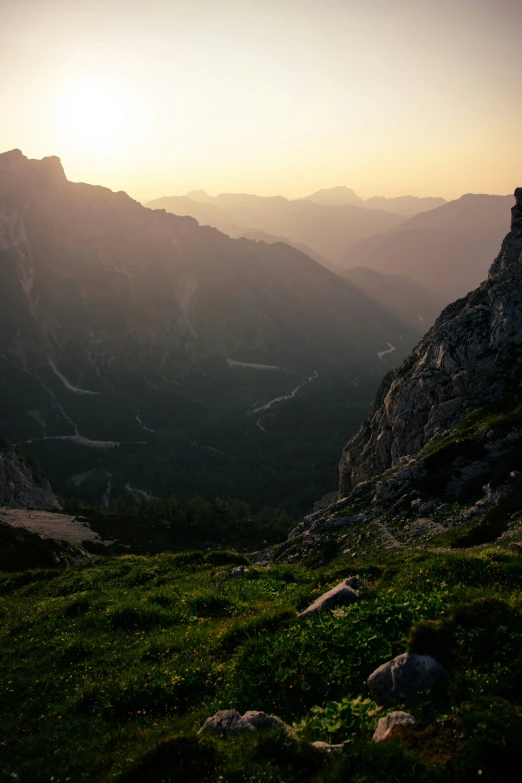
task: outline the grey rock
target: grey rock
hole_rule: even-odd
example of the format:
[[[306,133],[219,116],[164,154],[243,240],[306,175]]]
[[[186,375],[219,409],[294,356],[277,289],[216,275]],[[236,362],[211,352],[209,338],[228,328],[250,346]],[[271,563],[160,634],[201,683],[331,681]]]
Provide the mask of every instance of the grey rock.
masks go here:
[[[299,617],[310,617],[326,609],[330,609],[337,606],[346,605],[357,602],[360,598],[359,593],[353,588],[361,584],[359,577],[350,577],[318,598],[307,608],[297,615]]]
[[[412,699],[418,691],[433,687],[446,680],[449,676],[445,668],[432,657],[427,655],[420,655],[413,653],[405,653],[382,665],[371,674],[368,680],[368,685],[373,698],[378,704],[385,704],[392,698],[406,702]]]
[[[247,569],[243,566],[238,566],[231,569],[231,576],[234,577],[239,577],[243,575],[249,569]]]
[[[0,507],[15,508],[29,508],[47,510],[56,510],[60,508],[58,502],[53,494],[48,480],[35,472],[34,468],[23,459],[14,449],[1,445],[0,450]]]
[[[410,725],[414,725],[417,723],[411,714],[401,711],[396,711],[388,714],[380,719],[372,739],[376,742],[382,742],[391,738],[395,729],[399,726]]]
[[[252,733],[259,730],[270,729],[284,729],[284,724],[282,720],[276,716],[273,716],[261,711],[246,711],[243,716],[236,710],[222,710],[207,719],[204,724],[199,730],[198,734],[203,735],[212,735],[224,738],[237,735],[243,733]]]
[[[343,749],[344,745],[343,743],[339,744],[330,744],[323,741],[314,741],[311,745],[315,748],[329,753],[332,751],[339,751]]]

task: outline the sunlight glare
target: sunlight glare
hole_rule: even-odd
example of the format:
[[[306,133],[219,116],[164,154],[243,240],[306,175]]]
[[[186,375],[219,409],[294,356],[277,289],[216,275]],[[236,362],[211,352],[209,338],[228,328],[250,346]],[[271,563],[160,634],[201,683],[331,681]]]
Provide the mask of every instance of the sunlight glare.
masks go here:
[[[132,146],[138,142],[139,127],[131,98],[122,85],[117,85],[97,79],[71,79],[57,97],[55,117],[57,134],[61,140],[62,147],[66,147],[80,157],[100,156],[113,158],[128,154]]]

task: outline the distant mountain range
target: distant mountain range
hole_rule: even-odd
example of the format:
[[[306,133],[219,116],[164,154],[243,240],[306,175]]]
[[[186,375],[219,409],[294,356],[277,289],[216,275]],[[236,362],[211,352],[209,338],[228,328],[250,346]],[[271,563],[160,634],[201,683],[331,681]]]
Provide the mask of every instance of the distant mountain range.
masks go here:
[[[98,502],[123,494],[137,497],[173,491],[243,497],[255,503],[292,506],[296,497],[302,510],[333,485],[339,448],[356,427],[385,369],[403,358],[417,340],[417,329],[350,280],[342,279],[305,254],[284,243],[234,239],[193,219],[145,208],[121,192],[67,181],[58,157],[32,161],[16,150],[0,156],[0,431],[41,461],[56,491]],[[331,208],[300,201],[298,210],[333,210],[351,217],[350,209],[373,220],[387,215],[350,208]],[[252,213],[278,211],[271,200],[247,199]]]
[[[283,237],[296,246],[306,246],[332,266],[343,262],[349,246],[360,240],[385,231],[403,222],[404,217],[382,210],[372,210],[349,204],[338,205],[322,204],[309,199],[288,200],[282,197],[263,197],[245,194],[221,194],[212,198],[203,191],[194,191],[184,196],[163,197],[150,202],[146,206],[155,209],[163,209],[178,215],[189,215],[204,225],[211,225],[232,236],[244,236],[261,231],[275,237]]]
[[[360,241],[349,248],[341,265],[346,269],[363,266],[382,272],[408,276],[442,296],[449,302],[473,289],[486,278],[491,261],[509,227],[509,208],[512,202],[512,196],[499,196],[468,194],[430,211],[419,214],[381,234]]]
[[[365,200],[360,198],[352,189],[343,186],[319,190],[306,198],[319,204],[343,206],[350,205],[368,209],[382,210],[403,216],[410,217],[419,213],[431,210],[446,203],[445,199],[438,197],[415,197],[409,195],[391,198],[376,196]]]

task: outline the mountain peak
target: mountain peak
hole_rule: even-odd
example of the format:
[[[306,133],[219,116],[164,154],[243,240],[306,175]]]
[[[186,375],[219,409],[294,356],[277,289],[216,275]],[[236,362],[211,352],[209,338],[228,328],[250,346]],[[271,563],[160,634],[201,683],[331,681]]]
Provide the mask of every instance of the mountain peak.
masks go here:
[[[27,158],[20,149],[14,149],[0,154],[0,171],[21,173],[36,174],[54,182],[66,181],[66,176],[60,158],[56,156],[45,157],[40,160]]]
[[[211,198],[208,194],[204,189],[196,189],[186,193],[186,197],[201,202],[207,202],[211,200]]]
[[[355,192],[354,190],[345,186],[336,186],[338,187],[325,188],[321,189],[306,197],[306,199],[317,203],[337,206],[350,205],[362,205],[363,201]]]
[[[16,171],[23,167],[28,160],[19,148],[17,148],[0,154],[0,170],[5,171]]]

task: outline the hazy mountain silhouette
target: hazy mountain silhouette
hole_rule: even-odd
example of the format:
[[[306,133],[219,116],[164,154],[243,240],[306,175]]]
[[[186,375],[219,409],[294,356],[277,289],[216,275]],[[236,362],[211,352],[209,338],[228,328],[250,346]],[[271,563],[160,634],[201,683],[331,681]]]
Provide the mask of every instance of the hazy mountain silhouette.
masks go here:
[[[345,268],[365,266],[378,271],[394,274],[402,274],[412,278],[443,296],[448,302],[467,293],[485,279],[493,256],[509,227],[509,210],[512,200],[512,196],[497,196],[469,194],[426,213],[419,214],[382,234],[355,243],[346,253],[343,264]]]
[[[367,209],[374,209],[386,211],[407,217],[436,208],[446,203],[445,199],[438,197],[425,197],[403,196],[390,198],[377,196],[364,200],[357,196],[352,189],[342,186],[320,190],[310,195],[306,199],[325,205],[352,205]]]
[[[359,197],[353,190],[345,186],[340,186],[331,188],[321,189],[305,198],[316,203],[339,206],[350,205],[364,207],[364,200]]]
[[[32,162],[16,150],[0,156],[0,426],[7,436],[40,458],[56,490],[96,500],[119,493],[182,491],[245,497],[260,503],[287,503],[297,496],[304,507],[332,485],[339,446],[355,428],[387,363],[405,355],[415,342],[416,332],[357,288],[287,244],[235,239],[191,219],[145,208],[123,193],[67,180],[57,157]]]
[[[260,230],[242,230],[235,228],[231,228],[227,233],[236,238],[242,237],[259,242],[265,242],[269,244],[280,242],[290,245],[308,256],[324,266],[331,267],[331,262],[312,248],[303,243],[293,242],[286,237],[281,236],[277,237]]]
[[[403,275],[386,274],[366,267],[357,267],[341,271],[341,276],[349,280],[373,301],[379,304],[400,319],[421,336],[431,327],[440,313],[447,303],[445,297],[431,290],[412,279]]]
[[[277,237],[284,236],[294,245],[306,245],[331,264],[342,262],[350,245],[359,240],[379,233],[399,224],[405,218],[380,210],[373,211],[350,205],[324,205],[305,199],[291,200],[281,197],[263,197],[246,194],[221,194],[212,198],[203,191],[192,191],[190,197],[163,197],[150,202],[146,205],[151,208],[162,208],[175,214],[186,214],[234,235],[256,231],[262,231]],[[210,212],[209,207],[216,207],[220,212]]]

